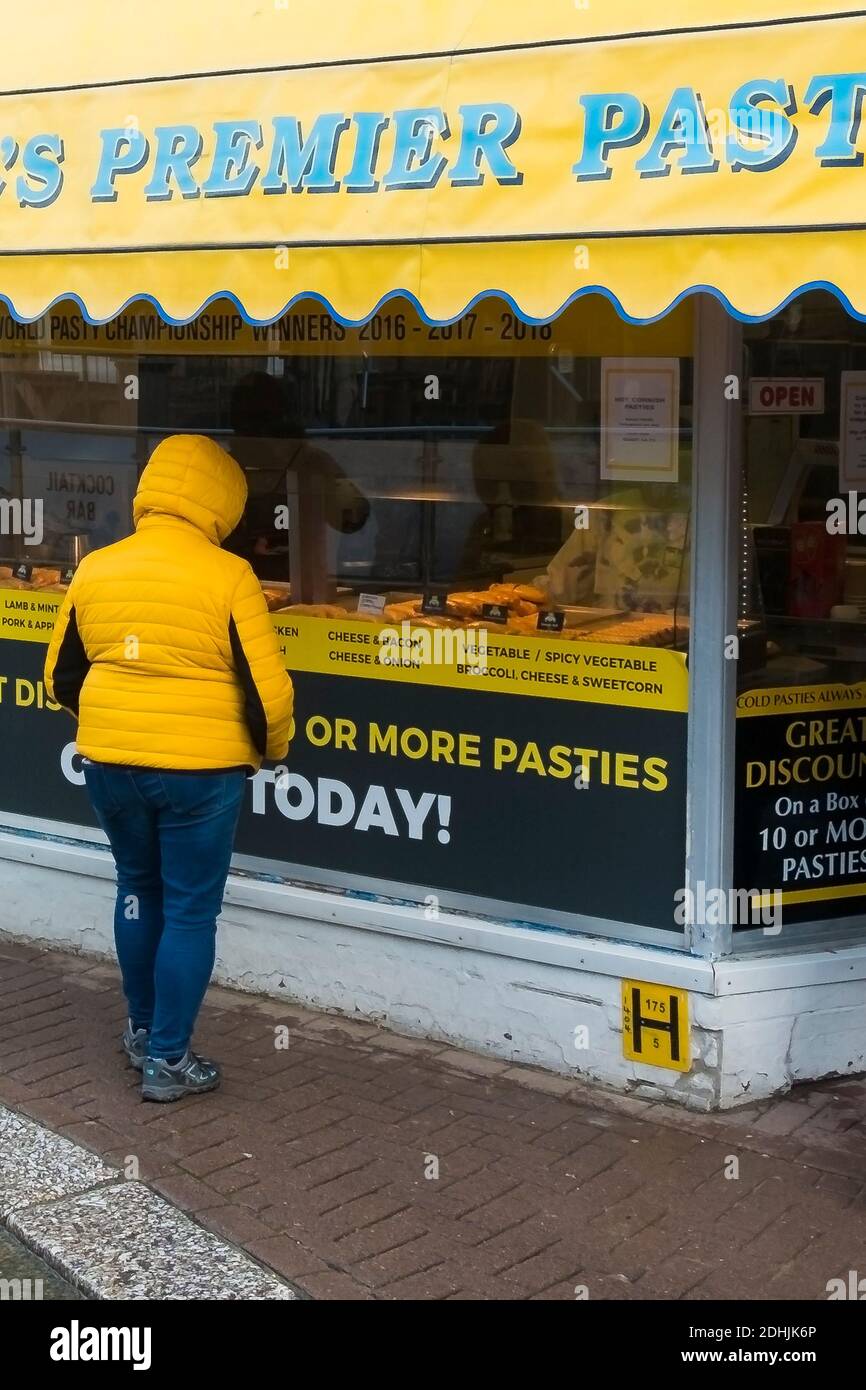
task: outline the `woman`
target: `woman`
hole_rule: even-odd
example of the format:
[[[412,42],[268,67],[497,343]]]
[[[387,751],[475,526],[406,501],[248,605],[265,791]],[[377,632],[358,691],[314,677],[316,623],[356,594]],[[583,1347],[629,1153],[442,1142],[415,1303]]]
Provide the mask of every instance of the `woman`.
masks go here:
[[[266,758],[282,760],[288,751],[294,695],[259,584],[247,561],[220,548],[241,518],[248,493],[241,467],[212,440],[199,436],[173,436],[159,444],[142,474],[134,503],[135,534],[87,556],[79,566],[59,613],[45,666],[48,693],[78,719],[77,746],[95,813],[110,842],[117,869],[115,940],[130,1017],[121,1042],[133,1066],[143,1071],[142,1095],[145,1100],[171,1101],[218,1086],[219,1069],[190,1050],[191,1035],[214,966],[216,931],[247,774]]]

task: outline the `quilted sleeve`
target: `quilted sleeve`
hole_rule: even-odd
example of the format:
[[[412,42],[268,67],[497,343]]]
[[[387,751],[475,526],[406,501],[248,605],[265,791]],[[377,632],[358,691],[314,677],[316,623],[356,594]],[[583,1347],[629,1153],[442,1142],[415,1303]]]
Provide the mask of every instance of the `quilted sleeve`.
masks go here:
[[[44,678],[48,695],[75,716],[78,715],[81,690],[90,667],[90,663],[78,630],[75,604],[76,598],[76,588],[74,579],[58,612],[45,663]]]
[[[246,718],[255,747],[263,758],[279,760],[286,756],[291,736],[293,705],[293,686],[283,664],[278,642],[261,588],[250,566],[246,566],[232,598],[230,624],[230,640],[236,671],[244,691]]]

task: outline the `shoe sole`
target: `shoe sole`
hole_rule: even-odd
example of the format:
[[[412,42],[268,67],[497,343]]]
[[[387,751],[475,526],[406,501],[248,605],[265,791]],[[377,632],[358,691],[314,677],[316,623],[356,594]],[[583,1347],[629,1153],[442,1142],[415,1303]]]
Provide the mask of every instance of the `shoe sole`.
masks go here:
[[[144,1058],[135,1055],[125,1048],[124,1051],[131,1066],[138,1071],[142,1071],[144,1066]]]
[[[188,1096],[193,1096],[210,1092],[218,1088],[220,1084],[220,1078],[216,1078],[211,1084],[192,1087],[179,1085],[171,1087],[159,1088],[149,1088],[143,1085],[141,1094],[143,1101],[159,1103],[171,1103],[176,1102]]]

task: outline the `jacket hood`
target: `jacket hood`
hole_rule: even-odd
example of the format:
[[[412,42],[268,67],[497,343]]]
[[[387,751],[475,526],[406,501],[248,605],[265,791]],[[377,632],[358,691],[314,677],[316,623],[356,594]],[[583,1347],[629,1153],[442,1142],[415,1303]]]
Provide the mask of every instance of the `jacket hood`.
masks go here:
[[[180,518],[195,525],[215,544],[220,545],[238,525],[247,502],[247,483],[240,466],[228,453],[208,437],[196,435],[174,435],[161,442],[154,451],[141,476],[134,501],[133,514],[136,528],[145,517],[160,515]]]

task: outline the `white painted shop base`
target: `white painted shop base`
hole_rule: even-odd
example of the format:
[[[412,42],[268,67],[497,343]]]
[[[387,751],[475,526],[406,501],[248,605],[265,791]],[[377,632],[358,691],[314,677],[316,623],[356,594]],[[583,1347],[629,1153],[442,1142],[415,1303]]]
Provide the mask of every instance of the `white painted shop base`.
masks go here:
[[[223,985],[378,1022],[400,1033],[437,1039],[520,1064],[536,1066],[648,1098],[666,1098],[699,1110],[725,1108],[785,1091],[798,1082],[866,1071],[866,945],[714,962],[648,946],[523,929],[445,913],[434,923],[404,907],[353,899],[293,885],[232,876],[220,925],[216,979]],[[0,831],[0,937],[106,957],[112,954],[113,865],[102,848]],[[622,1057],[621,980],[625,977],[689,990],[693,1069],[683,1074],[635,1064]],[[575,1029],[588,1028],[589,1049],[575,1048]]]

